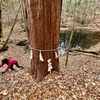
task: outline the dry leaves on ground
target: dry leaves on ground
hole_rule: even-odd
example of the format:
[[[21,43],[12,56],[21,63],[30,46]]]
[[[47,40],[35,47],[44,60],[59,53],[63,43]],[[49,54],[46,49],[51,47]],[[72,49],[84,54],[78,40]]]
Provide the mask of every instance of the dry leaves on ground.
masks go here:
[[[63,67],[65,62],[65,56],[61,56],[60,59],[60,66],[61,70],[59,73],[55,72],[52,73],[45,77],[43,81],[39,83],[35,82],[37,81],[33,79],[29,72],[30,61],[29,58],[29,53],[25,53],[23,47],[19,47],[13,44],[9,44],[10,46],[10,47],[7,52],[2,52],[0,57],[7,57],[11,56],[16,57],[19,61],[22,66],[23,64],[25,68],[20,70],[15,67],[16,71],[10,71],[10,70],[6,73],[2,75],[1,73],[0,76],[0,99],[3,100],[99,100],[100,98],[100,58],[95,58],[91,56],[80,54],[80,53],[69,55],[69,59],[67,68],[64,69]],[[0,71],[2,71],[6,68],[5,67],[1,67],[3,68],[0,68]]]

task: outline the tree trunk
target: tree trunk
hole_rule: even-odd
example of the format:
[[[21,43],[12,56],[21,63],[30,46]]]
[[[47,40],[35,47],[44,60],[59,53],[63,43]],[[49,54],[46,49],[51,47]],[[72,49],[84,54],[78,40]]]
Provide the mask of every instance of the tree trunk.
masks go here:
[[[2,14],[1,4],[2,2],[0,0],[0,38],[2,38],[3,34],[2,33],[2,20],[1,22],[2,18],[2,16],[1,12]],[[0,40],[1,42],[1,39]]]
[[[25,5],[26,17],[28,29],[30,43],[32,50],[33,54],[31,62],[32,62],[31,67],[31,71],[34,75],[37,80],[37,81],[41,81],[49,72],[48,73],[48,59],[51,59],[51,63],[49,63],[49,65],[53,67],[52,71],[59,71],[59,59],[57,58],[56,57],[55,53],[59,54],[58,53],[58,43],[60,28],[60,24],[61,6],[61,0],[24,0]],[[38,56],[40,55],[41,53],[44,60],[44,61],[39,60],[41,57]]]

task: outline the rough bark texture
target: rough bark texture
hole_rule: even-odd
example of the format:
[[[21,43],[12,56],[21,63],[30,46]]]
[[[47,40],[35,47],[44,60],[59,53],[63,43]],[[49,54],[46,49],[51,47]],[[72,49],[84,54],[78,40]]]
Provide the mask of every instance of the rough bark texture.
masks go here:
[[[32,64],[31,68],[32,74],[34,74],[36,79],[39,81],[43,79],[48,73],[48,65],[47,60],[50,59],[53,67],[53,71],[59,71],[59,59],[56,59],[55,56],[55,51],[58,52],[58,50],[53,51],[49,51],[48,50],[52,50],[58,48],[58,43],[60,26],[60,22],[61,4],[61,0],[30,0],[30,3],[29,0],[24,0],[26,10],[26,16],[28,28],[29,38],[33,53]],[[40,51],[37,51],[39,50],[47,50],[47,51],[41,51],[44,60],[43,62],[39,60],[39,57]],[[36,49],[38,49],[37,50],[33,50]]]

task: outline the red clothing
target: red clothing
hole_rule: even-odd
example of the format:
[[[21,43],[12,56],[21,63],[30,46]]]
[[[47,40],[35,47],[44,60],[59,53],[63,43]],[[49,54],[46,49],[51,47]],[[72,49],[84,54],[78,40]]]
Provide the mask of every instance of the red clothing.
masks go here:
[[[6,69],[7,72],[10,67],[18,62],[16,59],[12,58],[11,57],[8,61],[8,64],[6,65],[8,65]],[[1,63],[0,66],[1,67],[6,63]]]

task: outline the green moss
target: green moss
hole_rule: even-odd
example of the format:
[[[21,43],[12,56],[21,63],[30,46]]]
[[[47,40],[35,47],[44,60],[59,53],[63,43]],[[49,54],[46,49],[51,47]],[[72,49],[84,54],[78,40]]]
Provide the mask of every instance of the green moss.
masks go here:
[[[11,43],[14,41],[11,39],[10,38],[8,42]]]
[[[1,49],[3,45],[1,43],[0,45],[0,49]]]
[[[7,26],[12,26],[12,23],[10,22],[8,22]]]
[[[20,24],[20,26],[25,32],[26,28],[24,24]]]

